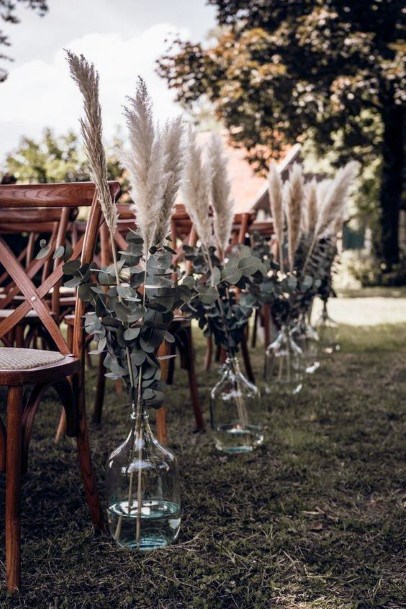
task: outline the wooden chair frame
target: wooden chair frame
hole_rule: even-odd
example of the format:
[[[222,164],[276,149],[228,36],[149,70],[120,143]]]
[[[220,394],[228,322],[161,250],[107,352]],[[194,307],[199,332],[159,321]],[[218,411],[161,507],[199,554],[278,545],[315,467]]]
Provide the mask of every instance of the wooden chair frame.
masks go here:
[[[61,362],[29,369],[0,370],[0,385],[8,387],[7,406],[7,428],[0,420],[0,471],[6,471],[6,570],[8,591],[15,591],[20,588],[21,578],[20,536],[21,528],[20,501],[22,473],[26,470],[30,437],[37,407],[47,387],[54,386],[60,395],[67,417],[67,433],[76,437],[80,463],[86,498],[94,526],[99,530],[104,530],[104,521],[100,506],[91,459],[86,417],[84,386],[84,340],[82,322],[85,306],[77,297],[75,311],[72,350],[68,346],[44,298],[48,293],[62,278],[62,266],[58,265],[38,288],[33,284],[31,277],[41,266],[41,260],[34,261],[28,273],[0,237],[0,259],[7,272],[26,299],[5,319],[0,322],[0,338],[8,334],[33,309],[46,328],[59,352],[64,356]],[[86,232],[74,248],[71,259],[81,259],[82,264],[91,262],[101,219],[101,212],[93,183],[72,184],[62,184],[17,186],[13,185],[0,186],[0,208],[28,209],[40,207],[48,208],[55,207],[71,209],[80,206],[90,206],[90,214]],[[115,199],[121,189],[117,183],[111,183],[110,190]],[[24,389],[31,385],[35,386],[27,397]]]

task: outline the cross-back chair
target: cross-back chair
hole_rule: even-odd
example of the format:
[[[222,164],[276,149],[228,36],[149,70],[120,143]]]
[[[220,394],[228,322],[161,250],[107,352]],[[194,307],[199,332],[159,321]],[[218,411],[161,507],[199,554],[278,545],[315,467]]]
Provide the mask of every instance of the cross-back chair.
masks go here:
[[[20,543],[21,527],[20,500],[22,475],[27,469],[29,444],[35,416],[41,398],[50,386],[54,387],[60,396],[66,414],[68,435],[76,438],[85,494],[94,526],[100,530],[104,530],[104,521],[100,507],[92,465],[86,418],[84,386],[84,341],[82,325],[84,306],[80,299],[76,301],[72,348],[69,347],[51,311],[47,295],[61,281],[62,269],[60,264],[37,287],[31,278],[41,260],[35,260],[28,273],[2,237],[0,237],[0,260],[5,270],[24,298],[6,318],[0,320],[0,340],[6,337],[33,309],[54,343],[54,350],[45,350],[21,348],[11,346],[0,348],[0,386],[7,388],[7,426],[0,420],[0,470],[6,474],[6,504],[5,517],[6,539],[6,574],[8,591],[14,591],[20,588],[21,578],[21,560]],[[90,213],[85,234],[75,246],[71,258],[80,260],[84,265],[92,260],[94,247],[101,221],[101,213],[93,183],[71,183],[21,186],[0,186],[0,209],[16,209],[22,216],[30,210],[39,208],[69,210],[82,206],[90,207]],[[119,185],[113,182],[110,186],[113,197],[119,192]],[[66,212],[60,215],[67,218],[70,214]]]
[[[33,208],[25,209],[23,215],[19,209],[1,207],[0,212],[0,234],[8,245],[16,237],[19,248],[17,259],[25,270],[29,279],[37,286],[44,282],[51,272],[61,263],[59,259],[53,259],[52,254],[37,260],[35,256],[40,249],[40,240],[44,239],[55,248],[65,245],[68,227],[74,220],[77,214],[77,208]],[[7,336],[3,337],[2,342],[8,346],[25,347],[35,346],[39,337],[44,345],[50,340],[36,311],[32,309],[15,327]],[[3,267],[0,276],[0,319],[7,318],[19,303],[24,299],[24,295],[6,270]],[[61,319],[60,284],[59,280],[46,297],[55,320],[59,323]],[[11,246],[12,252],[17,248]],[[24,241],[19,240],[20,236]]]

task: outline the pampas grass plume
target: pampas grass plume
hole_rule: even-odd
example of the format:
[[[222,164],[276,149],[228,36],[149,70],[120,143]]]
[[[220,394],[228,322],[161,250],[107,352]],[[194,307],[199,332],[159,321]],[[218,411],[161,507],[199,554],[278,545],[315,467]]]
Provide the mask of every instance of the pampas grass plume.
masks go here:
[[[202,243],[207,248],[214,244],[212,219],[210,215],[211,178],[208,164],[204,162],[201,150],[197,143],[195,131],[190,128],[188,135],[188,141],[183,180],[181,187],[185,206],[188,213]]]
[[[169,232],[172,212],[181,183],[184,157],[183,130],[183,126],[182,117],[180,116],[166,123],[162,136],[162,141],[165,153],[165,158],[163,171],[167,177],[165,189],[162,196],[162,205],[156,223],[156,230],[154,240],[154,245],[160,247],[163,243]]]
[[[108,183],[106,158],[102,138],[102,125],[101,108],[99,100],[99,76],[93,65],[87,61],[83,55],[78,56],[67,49],[66,54],[72,78],[78,86],[82,94],[85,114],[85,118],[80,120],[81,131],[90,168],[90,175],[95,184],[100,205],[107,225],[111,233],[115,232],[117,226],[118,216],[115,204],[112,200]]]
[[[315,236],[321,236],[336,222],[338,218],[343,216],[345,206],[349,189],[358,169],[358,162],[351,161],[338,170],[333,181],[324,195],[324,200],[321,201],[321,207],[315,229]]]
[[[317,184],[314,178],[307,184],[306,191],[306,199],[307,203],[306,207],[307,215],[307,221],[308,233],[314,233],[315,228],[317,220],[318,213],[317,202]]]
[[[303,175],[301,167],[297,162],[293,166],[289,176],[289,179],[284,190],[285,208],[287,217],[288,235],[288,253],[290,270],[293,271],[294,267],[294,259],[298,244],[300,235],[301,216],[301,212],[304,190],[304,186]]]
[[[166,151],[162,143],[159,132],[155,128],[153,121],[152,104],[146,85],[143,79],[139,77],[134,98],[128,98],[128,105],[123,109],[128,128],[130,149],[122,152],[121,156],[123,165],[127,168],[132,192],[133,208],[140,233],[144,241],[144,251],[148,251],[154,243],[157,226],[157,220],[160,216],[162,201],[169,177],[165,171],[166,165]]]
[[[269,169],[268,180],[268,188],[270,204],[270,208],[274,227],[274,231],[278,242],[279,262],[282,271],[283,273],[283,239],[284,219],[283,208],[282,185],[282,181],[280,175],[274,162],[272,162]]]
[[[234,217],[234,202],[230,195],[231,191],[231,187],[228,175],[227,160],[225,155],[221,136],[217,133],[212,133],[209,143],[208,152],[211,171],[211,200],[214,212],[214,230],[218,246],[220,252],[224,253],[228,245],[231,234]]]

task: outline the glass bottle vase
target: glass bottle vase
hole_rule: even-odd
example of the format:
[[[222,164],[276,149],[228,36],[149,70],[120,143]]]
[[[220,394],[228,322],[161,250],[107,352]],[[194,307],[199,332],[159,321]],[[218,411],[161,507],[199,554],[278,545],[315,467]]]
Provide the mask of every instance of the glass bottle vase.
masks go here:
[[[300,317],[290,331],[291,336],[295,342],[300,348],[302,350],[305,363],[305,373],[312,374],[319,368],[320,364],[318,356],[319,354],[319,337],[316,331],[307,320],[305,313],[301,313]]]
[[[327,303],[323,301],[323,309],[321,315],[316,324],[316,329],[319,336],[320,349],[324,354],[329,355],[340,350],[340,345],[338,341],[338,333],[339,329],[338,325],[328,314],[327,307]]]
[[[271,394],[294,395],[300,392],[303,386],[304,366],[303,352],[293,339],[287,326],[283,325],[275,341],[270,344],[266,350],[265,355],[264,380],[265,392]]]
[[[181,517],[180,495],[178,469],[176,459],[172,452],[158,442],[154,436],[150,427],[147,413],[143,410],[137,416],[133,406],[131,417],[131,430],[126,440],[115,450],[109,456],[106,467],[106,490],[108,523],[111,535],[120,546],[140,551],[148,551],[166,546],[176,540],[179,532]]]
[[[210,408],[211,412],[211,423],[216,449],[228,453],[243,453],[250,452],[263,443],[264,437],[263,426],[264,418],[263,407],[259,390],[255,385],[248,381],[242,373],[237,358],[229,356],[224,364],[220,381],[215,385],[211,392]]]

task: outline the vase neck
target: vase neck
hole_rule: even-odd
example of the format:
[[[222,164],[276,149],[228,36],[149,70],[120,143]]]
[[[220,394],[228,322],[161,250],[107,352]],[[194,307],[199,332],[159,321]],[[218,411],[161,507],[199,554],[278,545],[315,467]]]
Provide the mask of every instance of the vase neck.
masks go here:
[[[136,437],[142,432],[143,437],[149,436],[154,437],[150,426],[149,419],[149,414],[143,402],[140,409],[138,411],[136,403],[132,403],[131,408],[130,418],[131,424],[131,433]]]
[[[237,357],[234,355],[228,355],[225,361],[225,366],[229,368],[234,369],[239,371],[240,369],[239,361]]]

